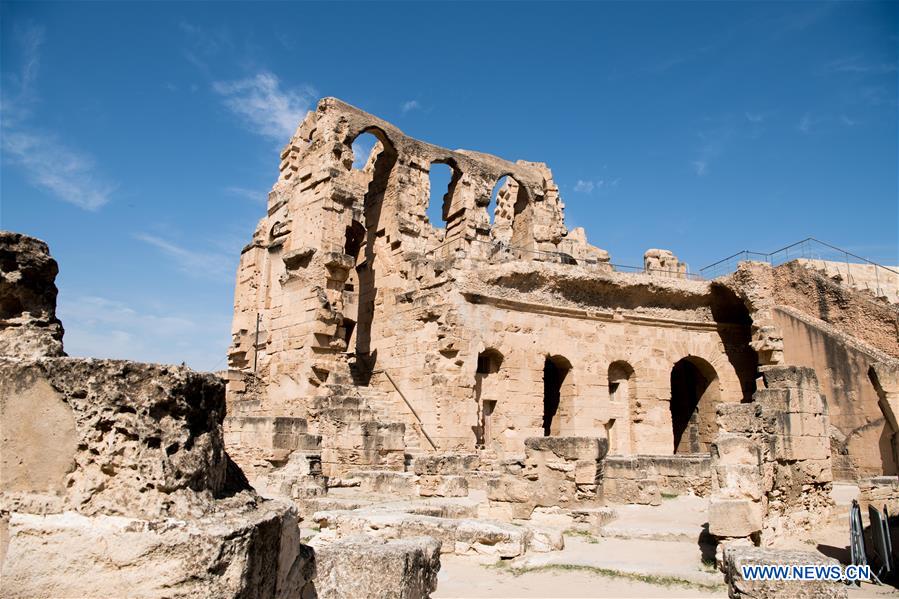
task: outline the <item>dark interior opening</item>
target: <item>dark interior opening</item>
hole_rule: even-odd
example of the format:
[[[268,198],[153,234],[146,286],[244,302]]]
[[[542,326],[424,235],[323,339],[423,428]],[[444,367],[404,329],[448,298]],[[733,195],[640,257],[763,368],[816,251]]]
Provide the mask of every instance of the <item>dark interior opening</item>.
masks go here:
[[[543,403],[544,407],[543,422],[544,436],[551,436],[553,421],[559,409],[561,391],[562,385],[568,373],[569,369],[562,359],[547,356],[545,360],[543,377],[544,383]]]
[[[699,403],[709,386],[710,382],[697,366],[687,359],[682,359],[673,366],[670,380],[671,388],[671,399],[670,406],[674,438],[674,454],[702,452],[700,435],[699,410]]]

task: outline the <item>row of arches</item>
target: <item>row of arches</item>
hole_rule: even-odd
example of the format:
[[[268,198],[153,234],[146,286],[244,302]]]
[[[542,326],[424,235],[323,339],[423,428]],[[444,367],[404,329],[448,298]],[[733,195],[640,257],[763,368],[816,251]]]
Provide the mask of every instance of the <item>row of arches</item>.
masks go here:
[[[669,404],[670,424],[673,441],[671,452],[675,454],[706,453],[716,434],[716,406],[721,400],[720,386],[717,373],[710,363],[696,356],[687,356],[676,362],[671,368],[669,382],[671,395]],[[572,435],[578,429],[574,406],[578,393],[571,361],[560,355],[546,355],[543,362],[542,385],[543,403],[542,428],[544,436]],[[610,418],[604,424],[610,443],[611,454],[632,455],[639,453],[636,426],[642,421],[637,392],[637,374],[633,366],[626,361],[619,360],[610,363],[607,373],[608,396],[611,406],[626,406],[626,419]],[[487,349],[479,355],[475,378],[475,395],[478,406],[478,423],[474,428],[477,447],[485,447],[495,438],[493,417],[502,401],[504,393],[487,383],[502,370],[503,355],[497,349]]]
[[[514,223],[517,217],[525,211],[528,203],[528,196],[525,186],[510,174],[503,174],[497,180],[492,189],[489,202],[485,208],[491,230],[495,230],[495,237],[506,243],[512,243],[515,229]],[[452,158],[432,160],[428,170],[428,200],[425,212],[430,224],[436,228],[445,228],[450,216],[451,202],[456,185],[461,178],[462,172]],[[362,171],[370,164],[376,164],[380,153],[386,149],[391,150],[392,145],[385,135],[377,128],[371,128],[362,131],[350,144],[353,156],[351,166],[352,170]]]

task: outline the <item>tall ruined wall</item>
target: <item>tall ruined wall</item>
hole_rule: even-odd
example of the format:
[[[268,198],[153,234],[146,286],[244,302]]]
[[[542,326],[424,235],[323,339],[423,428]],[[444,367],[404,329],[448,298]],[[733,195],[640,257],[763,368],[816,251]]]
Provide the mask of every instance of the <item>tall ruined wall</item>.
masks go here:
[[[827,402],[831,425],[831,443],[834,456],[834,475],[839,480],[850,480],[881,475],[897,474],[892,438],[894,431],[885,417],[875,388],[868,374],[874,364],[899,362],[881,352],[842,333],[834,327],[812,319],[795,309],[779,308],[774,311],[775,321],[785,338],[784,359],[785,364],[811,367],[817,373],[821,390]]]
[[[408,138],[392,125],[332,98],[326,98],[307,116],[282,154],[281,174],[269,197],[268,210],[242,254],[237,279],[228,393],[233,410],[257,414],[305,416],[306,401],[324,381],[350,374],[344,352],[355,353],[360,369],[371,371],[390,356],[392,330],[386,325],[387,317],[402,311],[408,294],[441,281],[440,256],[452,258],[457,253],[489,253],[498,242],[512,243],[521,252],[563,249],[608,260],[606,255],[577,237],[567,241],[558,191],[545,165],[520,161],[514,164],[488,155],[463,150],[451,151]],[[428,173],[433,163],[449,164],[454,174],[443,203],[443,228],[429,222],[426,213],[430,195]],[[379,140],[363,169],[354,169],[352,144],[361,133],[371,133]],[[515,181],[500,194],[499,225],[494,232],[487,209],[494,184],[506,174]]]
[[[885,416],[875,388],[869,376],[870,368],[877,364],[895,364],[899,354],[899,310],[888,302],[874,300],[871,294],[852,290],[797,262],[792,262],[773,268],[765,263],[743,263],[726,284],[733,287],[746,303],[753,318],[753,342],[763,362],[809,367],[815,370],[830,413],[831,439],[835,478],[843,480],[885,474],[895,474],[897,468],[893,438],[896,433]]]

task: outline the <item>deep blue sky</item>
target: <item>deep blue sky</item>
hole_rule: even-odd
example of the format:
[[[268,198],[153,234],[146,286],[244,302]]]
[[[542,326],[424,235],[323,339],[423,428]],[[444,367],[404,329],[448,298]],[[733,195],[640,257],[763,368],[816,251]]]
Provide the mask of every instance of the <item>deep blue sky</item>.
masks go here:
[[[562,192],[569,227],[586,226],[590,242],[611,252],[614,263],[639,265],[647,247],[670,248],[695,270],[740,249],[767,251],[811,235],[886,263],[897,264],[897,25],[897,3],[734,2],[422,3],[2,3],[2,227],[46,239],[61,266],[59,308],[70,354],[187,363],[198,368],[222,368],[229,335],[236,258],[264,211],[264,195],[277,177],[278,151],[308,108],[320,97],[334,95],[388,120],[412,136],[441,145],[548,163]]]

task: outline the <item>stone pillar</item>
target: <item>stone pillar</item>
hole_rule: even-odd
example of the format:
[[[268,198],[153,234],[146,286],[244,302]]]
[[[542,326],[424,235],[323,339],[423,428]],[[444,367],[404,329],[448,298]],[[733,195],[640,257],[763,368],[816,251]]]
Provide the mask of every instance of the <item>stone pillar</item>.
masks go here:
[[[801,534],[828,516],[832,503],[830,492],[833,480],[830,447],[829,422],[814,370],[802,367],[770,366],[761,368],[767,388],[758,390],[749,404],[720,404],[718,408],[719,435],[713,451],[717,489],[710,507],[710,533],[723,538],[753,535],[760,526],[755,511],[761,509],[761,544],[769,544],[783,532]],[[756,451],[760,459],[754,463]]]

